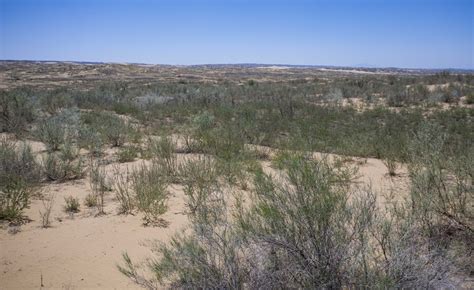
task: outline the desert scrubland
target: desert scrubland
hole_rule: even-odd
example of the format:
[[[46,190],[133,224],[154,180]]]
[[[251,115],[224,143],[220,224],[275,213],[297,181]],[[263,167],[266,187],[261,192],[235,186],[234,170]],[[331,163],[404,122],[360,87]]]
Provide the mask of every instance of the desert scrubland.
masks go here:
[[[243,65],[175,66],[129,64],[0,61],[0,289],[77,288],[250,288],[473,288],[474,203],[474,74],[470,71],[452,71]]]

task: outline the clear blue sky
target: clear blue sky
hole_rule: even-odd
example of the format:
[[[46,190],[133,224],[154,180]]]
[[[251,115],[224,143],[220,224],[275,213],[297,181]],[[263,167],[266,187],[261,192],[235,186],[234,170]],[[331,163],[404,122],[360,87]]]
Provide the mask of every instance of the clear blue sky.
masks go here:
[[[473,30],[473,0],[285,0],[176,0],[172,1],[130,0],[0,0],[0,59],[59,60],[154,63],[165,64],[250,63],[394,66],[399,67],[448,68],[473,68]]]

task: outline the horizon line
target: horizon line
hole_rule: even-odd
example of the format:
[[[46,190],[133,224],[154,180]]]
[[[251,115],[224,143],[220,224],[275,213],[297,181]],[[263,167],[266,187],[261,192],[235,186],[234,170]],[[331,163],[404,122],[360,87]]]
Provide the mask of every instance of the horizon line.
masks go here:
[[[277,66],[282,67],[287,66],[291,67],[326,68],[347,68],[370,69],[388,69],[411,70],[426,70],[441,71],[446,70],[465,71],[474,72],[474,68],[439,67],[437,68],[415,67],[380,66],[372,65],[339,65],[317,64],[292,64],[270,63],[247,62],[227,63],[208,63],[186,64],[153,63],[118,61],[95,61],[73,60],[62,60],[40,59],[36,60],[32,59],[0,59],[0,62],[46,62],[69,63],[99,64],[116,64],[139,65],[174,66],[178,67],[205,66],[211,66],[236,65],[234,66],[243,65]]]

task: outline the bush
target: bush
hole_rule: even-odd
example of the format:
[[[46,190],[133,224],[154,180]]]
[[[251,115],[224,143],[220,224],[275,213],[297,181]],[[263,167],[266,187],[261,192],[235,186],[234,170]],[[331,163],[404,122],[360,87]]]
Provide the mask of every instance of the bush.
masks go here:
[[[386,95],[387,99],[387,103],[389,106],[396,107],[400,107],[404,106],[407,102],[408,98],[407,93],[408,93],[408,89],[406,87],[398,85],[399,86],[389,87]]]
[[[135,193],[137,204],[137,208],[144,213],[144,217],[145,225],[163,225],[165,224],[164,220],[159,217],[167,211],[167,202],[169,195],[167,191],[166,175],[163,175],[164,170],[161,165],[153,161],[152,164],[148,166],[142,164],[139,169],[133,170],[131,177],[131,186]]]
[[[146,279],[138,273],[139,266],[133,263],[128,255],[124,253],[124,265],[118,267],[120,271],[140,285],[151,288],[158,288],[157,283],[166,284],[172,288],[302,288],[347,287],[357,285],[372,288],[436,287],[447,286],[445,258],[438,256],[427,247],[428,241],[417,232],[416,218],[401,205],[394,203],[388,206],[389,215],[377,210],[375,196],[369,190],[355,191],[349,200],[354,169],[343,167],[341,162],[331,163],[327,159],[315,160],[308,156],[289,154],[283,164],[284,174],[275,179],[261,171],[255,175],[255,190],[250,204],[243,203],[243,196],[236,195],[234,218],[229,216],[228,196],[217,186],[202,186],[204,193],[200,195],[199,205],[188,212],[191,226],[180,234],[175,235],[169,244],[159,244],[153,250],[160,256],[149,264],[154,279]],[[208,167],[201,161],[193,165],[187,165],[188,172],[196,172],[197,184],[213,184],[192,167]],[[192,173],[189,176],[189,183],[193,183]]]
[[[122,118],[112,114],[104,114],[100,121],[101,121],[101,131],[111,145],[115,147],[119,147],[123,145],[127,140],[130,129]]]
[[[43,160],[42,165],[43,171],[48,180],[52,181],[56,181],[63,182],[68,180],[81,179],[84,175],[84,167],[82,158],[75,160],[70,160],[66,159],[67,155],[59,155],[55,153],[47,153]]]
[[[134,161],[137,156],[138,156],[138,150],[136,147],[132,146],[125,146],[121,147],[118,153],[118,161],[121,163],[130,162]]]
[[[60,90],[55,90],[57,91],[50,92],[43,95],[40,99],[40,104],[44,111],[45,111],[53,115],[57,113],[60,110],[71,106],[72,104],[72,100],[68,94],[67,92]]]
[[[189,160],[182,164],[179,169],[180,177],[184,185],[184,191],[187,198],[187,207],[192,214],[202,207],[204,202],[207,200],[209,192],[216,190],[218,185],[218,174],[215,162],[208,157],[201,157],[196,160]]]
[[[387,167],[389,176],[393,176],[392,177],[397,175],[397,170],[399,166],[396,156],[395,156],[392,154],[387,154],[382,160],[382,161],[386,167]]]
[[[97,196],[94,194],[89,194],[85,197],[84,202],[84,204],[85,206],[90,208],[98,206],[97,205]]]
[[[418,215],[428,232],[433,235],[440,224],[447,221],[469,231],[473,232],[472,222],[474,218],[474,212],[470,206],[474,201],[471,194],[473,190],[472,179],[474,168],[474,149],[471,144],[463,156],[447,158],[443,153],[447,138],[438,124],[424,123],[417,131],[413,138],[409,148],[411,160],[409,168],[411,184],[411,201],[414,214]]]
[[[105,214],[105,195],[109,188],[106,180],[106,176],[105,169],[101,166],[101,162],[96,160],[91,160],[90,167],[90,186],[92,193],[95,197],[96,202],[96,206],[98,210],[98,214],[101,215]]]
[[[26,94],[28,92],[17,89],[9,92],[4,91],[0,91],[0,132],[8,132],[17,134],[21,134],[28,128],[26,127],[35,120],[36,114],[34,109],[34,105],[30,98]]]
[[[86,125],[79,127],[78,138],[78,144],[80,148],[84,148],[88,150],[90,154],[94,157],[98,157],[102,155],[103,151],[103,147],[104,143],[101,136],[97,131],[90,127]]]
[[[61,145],[65,142],[66,136],[66,132],[64,127],[62,123],[56,118],[51,118],[39,124],[37,130],[36,134],[40,141],[46,144],[47,149],[50,151],[58,151]]]
[[[36,188],[41,179],[41,174],[39,166],[36,162],[30,146],[24,144],[17,150],[14,143],[4,138],[0,140],[0,219],[4,219],[14,221],[21,219],[23,210],[28,207],[30,196],[36,192]]]
[[[11,178],[7,183],[3,184],[0,188],[0,220],[18,221],[18,220],[22,219],[22,213],[25,208],[28,208],[31,196],[34,192],[33,188],[20,178]]]
[[[474,104],[474,93],[470,93],[467,97],[466,96],[465,103],[470,105]]]
[[[242,240],[232,228],[227,213],[230,208],[227,204],[225,195],[221,190],[212,191],[208,188],[200,205],[195,211],[189,214],[192,224],[190,228],[186,230],[186,234],[176,234],[168,245],[159,244],[152,249],[160,255],[159,259],[154,260],[148,265],[153,274],[154,279],[146,279],[138,273],[138,266],[133,263],[128,254],[124,254],[124,265],[118,267],[122,273],[137,283],[150,289],[160,288],[156,284],[170,282],[170,288],[241,289],[251,285],[245,284],[248,271],[242,249]]]
[[[160,164],[161,168],[162,168],[169,179],[169,181],[177,181],[177,175],[178,165],[177,158],[175,154],[176,148],[176,143],[169,137],[162,137],[157,140],[149,140],[149,150],[151,154],[153,161]]]
[[[51,226],[51,214],[54,203],[55,198],[55,194],[51,194],[49,197],[45,197],[42,199],[43,211],[40,210],[39,214],[40,213],[42,225],[43,228],[47,228]]]
[[[363,203],[348,203],[349,183],[354,174],[350,169],[339,167],[334,168],[325,160],[316,160],[303,156],[294,156],[289,159],[285,169],[287,176],[284,182],[278,183],[264,173],[257,174],[255,184],[254,206],[249,215],[242,215],[242,225],[254,235],[253,241],[266,257],[267,263],[255,271],[261,271],[262,281],[275,281],[274,288],[283,282],[285,286],[306,288],[316,285],[339,288],[352,282],[346,280],[348,275],[353,276],[353,262],[365,254],[358,245],[360,236],[366,238],[374,209],[374,195],[369,195]],[[292,269],[288,271],[279,271],[275,269]],[[360,212],[364,215],[356,215]]]
[[[131,187],[131,178],[130,173],[127,166],[125,173],[121,171],[120,167],[116,166],[113,171],[114,172],[113,177],[113,186],[115,190],[116,197],[120,204],[119,213],[124,214],[132,214],[135,208],[135,199]]]
[[[111,145],[115,147],[119,147],[123,145],[128,140],[129,134],[132,129],[122,118],[115,114],[107,112],[91,112],[87,113],[84,113],[80,116],[83,124],[86,128],[90,128],[91,133],[88,134],[92,136],[95,132],[99,132],[103,140]]]
[[[35,185],[41,181],[41,169],[34,156],[31,147],[25,143],[21,144],[17,150],[15,143],[3,137],[0,141],[0,187],[8,184],[9,179],[22,179],[26,184]]]
[[[64,208],[65,212],[70,213],[76,213],[80,211],[80,204],[78,199],[73,197],[74,196],[64,197],[65,200],[65,204]]]

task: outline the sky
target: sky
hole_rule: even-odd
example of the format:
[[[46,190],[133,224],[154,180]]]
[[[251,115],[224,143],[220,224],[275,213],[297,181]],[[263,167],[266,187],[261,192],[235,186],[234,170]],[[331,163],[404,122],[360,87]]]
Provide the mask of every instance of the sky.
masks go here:
[[[473,0],[250,0],[22,0],[0,0],[0,60],[41,60],[119,62],[161,64],[203,64],[250,63],[316,65],[392,67],[415,68],[456,68],[473,69],[474,47]]]

